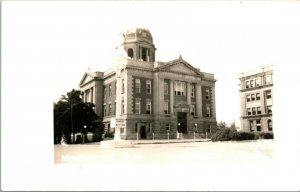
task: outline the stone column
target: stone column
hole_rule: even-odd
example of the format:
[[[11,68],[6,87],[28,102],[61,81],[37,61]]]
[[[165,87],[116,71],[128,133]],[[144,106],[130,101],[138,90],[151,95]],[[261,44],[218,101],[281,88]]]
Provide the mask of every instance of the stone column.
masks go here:
[[[195,87],[196,91],[195,89],[196,97],[196,115],[200,117],[202,117],[202,90],[201,90],[202,88],[200,83],[197,83]]]
[[[187,96],[186,94],[187,98],[187,104],[190,105],[191,105],[191,87],[189,82],[187,82]]]
[[[172,80],[170,80],[170,114],[172,114],[173,116],[174,110],[174,81]]]

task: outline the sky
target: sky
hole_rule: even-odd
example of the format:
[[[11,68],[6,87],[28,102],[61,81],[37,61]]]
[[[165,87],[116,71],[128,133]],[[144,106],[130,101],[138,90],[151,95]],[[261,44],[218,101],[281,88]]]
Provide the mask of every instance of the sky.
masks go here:
[[[216,79],[216,111],[217,121],[234,122],[239,123],[239,73],[270,65],[274,65],[274,103],[273,112],[276,151],[277,157],[282,158],[276,165],[277,170],[284,164],[284,170],[297,173],[300,159],[299,155],[299,127],[292,121],[299,119],[298,106],[298,78],[300,58],[300,1],[150,1],[143,2],[137,1],[58,1],[3,1],[1,6],[1,168],[5,189],[22,189],[30,187],[39,190],[49,181],[48,186],[82,186],[81,183],[72,183],[72,179],[67,181],[63,178],[75,177],[79,173],[90,177],[89,169],[97,175],[86,179],[94,184],[100,180],[95,168],[53,166],[49,160],[53,158],[53,136],[53,103],[59,100],[60,96],[77,87],[87,69],[102,71],[110,68],[114,49],[120,32],[132,27],[147,28],[151,31],[156,49],[156,61],[168,61],[178,58],[180,54],[184,60],[202,71],[214,74]],[[119,171],[112,169],[113,173]],[[291,175],[287,182],[291,181]]]
[[[235,122],[239,125],[239,74],[246,71],[257,69],[262,66],[275,65],[282,48],[286,43],[284,38],[278,38],[287,35],[294,35],[298,32],[288,29],[294,27],[295,23],[293,19],[299,16],[299,6],[293,7],[295,3],[269,2],[256,3],[249,1],[216,1],[210,2],[206,1],[174,2],[169,1],[163,2],[137,2],[133,1],[121,2],[90,1],[86,2],[80,1],[70,2],[66,1],[58,2],[46,1],[42,2],[15,2],[7,3],[3,15],[4,37],[8,36],[7,41],[12,63],[18,66],[12,69],[28,73],[32,82],[42,79],[49,90],[48,96],[52,103],[58,101],[61,95],[65,94],[73,88],[77,88],[84,72],[88,70],[105,71],[111,67],[112,55],[117,42],[119,33],[131,27],[141,27],[148,28],[152,34],[156,48],[156,61],[168,61],[178,58],[180,54],[184,60],[202,71],[214,74],[216,79],[216,112],[217,120],[229,123]],[[35,76],[29,74],[35,71]],[[286,16],[291,20],[287,22]]]

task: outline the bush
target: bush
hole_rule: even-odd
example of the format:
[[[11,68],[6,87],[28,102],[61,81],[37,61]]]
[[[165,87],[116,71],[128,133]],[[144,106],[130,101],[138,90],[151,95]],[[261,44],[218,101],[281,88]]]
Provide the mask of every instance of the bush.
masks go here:
[[[248,140],[267,139],[273,139],[273,133],[267,132],[237,132],[236,129],[232,128],[221,128],[223,129],[219,129],[212,135],[211,139],[213,142],[216,141],[237,141]]]

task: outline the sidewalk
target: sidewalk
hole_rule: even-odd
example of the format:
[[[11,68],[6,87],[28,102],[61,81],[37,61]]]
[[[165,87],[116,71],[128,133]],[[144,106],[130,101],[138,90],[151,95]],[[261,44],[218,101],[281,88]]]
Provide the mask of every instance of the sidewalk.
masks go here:
[[[192,139],[174,139],[166,140],[168,139],[157,140],[153,140],[147,139],[149,140],[130,140],[132,141],[136,144],[158,144],[175,143],[183,143],[200,142],[206,142],[211,140],[209,139],[194,139],[196,140]]]

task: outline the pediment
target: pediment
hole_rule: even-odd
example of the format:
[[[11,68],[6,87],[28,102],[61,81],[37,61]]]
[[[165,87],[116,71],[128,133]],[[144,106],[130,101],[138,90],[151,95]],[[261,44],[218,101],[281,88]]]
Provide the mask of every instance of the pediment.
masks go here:
[[[193,67],[189,64],[183,60],[178,60],[180,61],[176,61],[168,63],[160,67],[160,70],[172,72],[185,74],[192,75],[200,75],[200,71],[197,69]]]
[[[93,80],[95,78],[93,76],[87,73],[85,73],[81,81],[80,82],[79,86],[80,84],[80,86],[85,84]]]

